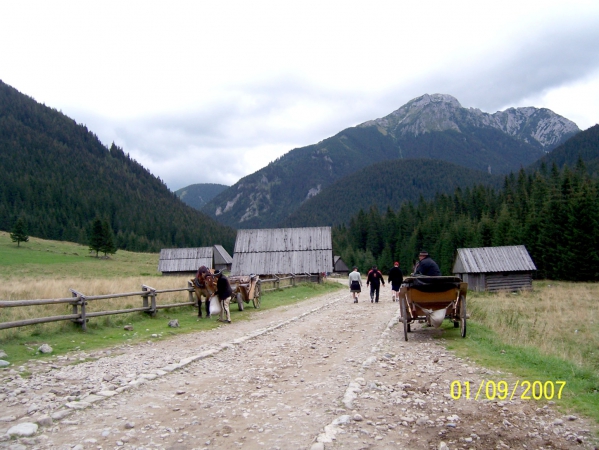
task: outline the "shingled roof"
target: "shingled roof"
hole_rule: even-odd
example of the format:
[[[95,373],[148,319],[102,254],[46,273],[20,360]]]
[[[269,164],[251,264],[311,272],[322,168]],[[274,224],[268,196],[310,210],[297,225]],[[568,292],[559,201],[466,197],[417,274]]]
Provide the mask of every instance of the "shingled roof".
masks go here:
[[[461,248],[457,250],[458,254],[453,267],[453,273],[485,273],[527,271],[536,271],[537,269],[524,245],[516,246],[485,247],[477,248]]]
[[[333,272],[333,257],[331,231],[331,227],[305,227],[303,228],[256,229],[244,229],[238,230],[233,259],[231,275],[266,274],[289,274]]]
[[[195,272],[200,266],[204,265],[211,269],[213,265],[213,247],[202,247],[200,248],[180,248],[162,249],[160,253],[158,271],[163,273],[184,272]]]

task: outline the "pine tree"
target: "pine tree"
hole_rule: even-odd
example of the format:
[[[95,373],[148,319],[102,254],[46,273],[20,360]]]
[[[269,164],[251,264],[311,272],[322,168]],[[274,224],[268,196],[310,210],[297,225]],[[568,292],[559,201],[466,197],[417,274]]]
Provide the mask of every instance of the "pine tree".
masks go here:
[[[89,248],[90,252],[95,251],[96,253],[96,257],[98,257],[98,252],[102,251],[104,240],[103,238],[104,234],[102,223],[100,219],[95,219],[92,226],[89,238]]]
[[[22,218],[19,218],[15,224],[10,234],[11,240],[17,243],[18,248],[20,246],[20,242],[28,242],[29,238],[27,228],[25,222]]]
[[[117,249],[115,243],[115,239],[113,231],[110,225],[105,219],[102,223],[102,245],[100,249],[106,257],[107,254],[112,254],[116,253]]]

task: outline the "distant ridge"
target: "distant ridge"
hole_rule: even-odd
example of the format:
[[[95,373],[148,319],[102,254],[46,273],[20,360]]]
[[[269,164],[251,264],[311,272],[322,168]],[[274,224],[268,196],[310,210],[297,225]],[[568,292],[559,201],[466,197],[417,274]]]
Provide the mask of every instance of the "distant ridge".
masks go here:
[[[175,191],[175,194],[186,204],[200,211],[204,205],[230,186],[220,184],[200,183],[198,184],[193,184]]]
[[[316,144],[292,150],[264,168],[246,177],[214,198],[202,210],[221,223],[237,228],[257,228],[274,227],[283,222],[305,202],[321,193],[329,185],[372,164],[391,160],[424,158],[449,162],[465,167],[495,174],[505,174],[529,165],[581,130],[573,122],[543,108],[512,108],[491,114],[472,108],[464,108],[453,96],[441,94],[426,94],[413,100],[387,116],[346,129],[335,135]]]
[[[583,161],[588,172],[593,178],[599,178],[599,125],[595,125],[579,133],[533,164],[530,168],[534,169],[539,168],[543,163],[548,167],[555,163],[558,168],[566,166],[572,168],[577,165],[579,158]]]

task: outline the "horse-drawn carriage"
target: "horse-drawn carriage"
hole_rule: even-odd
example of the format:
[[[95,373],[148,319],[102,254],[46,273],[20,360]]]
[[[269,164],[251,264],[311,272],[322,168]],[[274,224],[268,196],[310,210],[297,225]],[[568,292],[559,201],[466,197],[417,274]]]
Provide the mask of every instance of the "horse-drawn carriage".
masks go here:
[[[250,275],[248,276],[232,276],[228,278],[233,292],[232,299],[235,298],[237,302],[240,312],[244,309],[243,303],[249,304],[251,300],[255,309],[260,307],[260,290],[259,275]]]
[[[260,308],[260,280],[258,275],[251,275],[247,276],[233,276],[228,278],[232,290],[231,301],[237,302],[239,311],[243,311],[245,303],[252,301],[255,308]],[[196,293],[198,310],[198,316],[202,318],[202,303],[205,303],[206,317],[210,316],[209,309],[209,300],[216,291],[216,278],[214,275],[214,271],[203,266],[198,271],[198,273],[194,279],[190,280],[190,284]]]
[[[442,321],[447,318],[453,322],[455,328],[460,327],[462,337],[466,337],[466,321],[467,317],[466,306],[467,283],[462,281],[459,277],[449,276],[414,276],[405,278],[400,288],[400,310],[401,316],[400,320],[404,327],[404,339],[408,341],[408,334],[411,330],[411,324],[417,321],[426,323],[437,328],[441,325]]]

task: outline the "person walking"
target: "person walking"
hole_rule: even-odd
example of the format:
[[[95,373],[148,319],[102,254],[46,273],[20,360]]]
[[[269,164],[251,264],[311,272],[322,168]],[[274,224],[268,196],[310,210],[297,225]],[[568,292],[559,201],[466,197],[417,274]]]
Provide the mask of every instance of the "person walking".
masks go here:
[[[352,296],[354,303],[358,303],[358,298],[361,291],[362,283],[361,276],[356,266],[354,266],[352,271],[349,275],[349,286]]]
[[[403,275],[401,270],[399,266],[400,266],[399,262],[395,262],[393,268],[389,270],[388,277],[388,281],[391,285],[392,294],[392,298],[393,302],[400,300],[399,299],[399,292],[400,286],[403,281]]]
[[[437,264],[429,255],[427,251],[423,250],[419,254],[419,261],[416,266],[414,270],[414,275],[437,276],[441,276],[440,270]]]
[[[217,279],[217,283],[216,285],[217,289],[214,294],[218,296],[219,301],[221,305],[220,320],[222,322],[224,322],[223,318],[223,314],[226,314],[226,322],[231,324],[230,311],[229,305],[232,293],[232,290],[229,282],[226,276],[219,270],[214,271],[214,275]]]
[[[368,272],[367,281],[367,286],[371,285],[370,286],[370,291],[371,303],[378,303],[379,299],[379,294],[381,282],[384,287],[385,284],[382,273],[378,269],[376,265]]]

